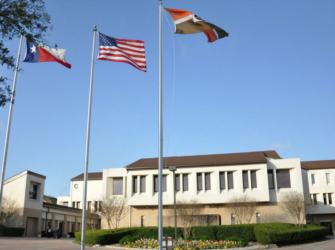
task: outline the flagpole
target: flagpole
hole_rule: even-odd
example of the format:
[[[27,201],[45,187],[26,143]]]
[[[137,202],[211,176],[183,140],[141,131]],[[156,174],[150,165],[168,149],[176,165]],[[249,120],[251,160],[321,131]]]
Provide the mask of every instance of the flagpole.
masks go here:
[[[6,170],[9,141],[11,128],[12,120],[13,109],[16,91],[16,86],[19,68],[20,62],[20,58],[22,45],[23,35],[20,36],[19,46],[17,54],[16,63],[14,71],[14,75],[12,87],[12,92],[10,95],[9,113],[7,122],[7,126],[5,140],[4,150],[2,162],[1,176],[0,193],[0,211],[1,213],[3,194],[4,182]]]
[[[159,153],[158,160],[158,181],[159,185],[158,196],[158,238],[159,250],[163,250],[163,194],[162,190],[163,158],[163,92],[162,69],[163,62],[162,58],[163,46],[162,21],[162,13],[163,5],[162,0],[159,0],[159,84],[158,113],[158,141],[159,139],[158,148]]]
[[[88,108],[87,120],[86,135],[85,155],[84,172],[84,181],[82,211],[82,218],[81,239],[81,250],[85,250],[85,242],[86,234],[85,236],[86,228],[86,223],[87,193],[87,181],[89,161],[90,136],[91,119],[92,101],[93,84],[94,72],[94,67],[95,59],[94,61],[95,51],[96,35],[97,31],[97,27],[96,24],[93,28],[93,43],[92,48],[91,65],[90,74],[89,87]]]

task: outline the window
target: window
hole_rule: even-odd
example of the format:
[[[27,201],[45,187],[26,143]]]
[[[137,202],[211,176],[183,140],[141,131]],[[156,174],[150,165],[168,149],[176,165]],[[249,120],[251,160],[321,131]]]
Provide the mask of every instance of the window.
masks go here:
[[[154,175],[154,192],[158,192],[159,183],[158,182],[158,175]],[[166,192],[166,175],[163,175],[162,178],[162,192]]]
[[[251,188],[257,188],[257,176],[256,172],[257,174],[256,170],[252,170],[250,171],[251,177]]]
[[[87,210],[91,211],[91,201],[88,201],[87,206]]]
[[[210,174],[211,173],[205,173],[205,190],[210,190],[211,189]]]
[[[232,225],[236,224],[236,218],[235,214],[231,214],[231,223]]]
[[[98,201],[94,201],[94,212],[97,212],[98,210]]]
[[[119,178],[114,178],[112,179],[113,189],[112,191],[113,195],[122,195],[123,193],[123,178],[121,177],[117,177]]]
[[[197,190],[199,191],[203,189],[202,180],[202,173],[197,173]]]
[[[330,184],[330,173],[326,173],[326,181],[327,185]]]
[[[146,176],[140,176],[140,193],[146,192]]]
[[[188,191],[189,187],[188,189],[188,174],[184,174],[182,175],[183,179],[183,191]]]
[[[327,205],[327,195],[325,192],[323,195],[323,199],[324,205]]]
[[[311,174],[311,181],[312,185],[315,185],[315,174]]]
[[[140,222],[141,227],[144,227],[144,216],[142,214]]]
[[[228,187],[228,190],[231,189],[235,188],[234,187],[233,176],[233,172],[231,171],[229,172],[227,172]]]
[[[328,193],[328,204],[331,205],[332,203],[332,194],[330,193]]]
[[[38,194],[39,185],[40,185],[39,183],[31,182],[30,185],[29,194],[29,198],[32,199],[37,200]]]
[[[261,223],[261,216],[259,212],[256,212],[256,222],[257,224]]]
[[[133,193],[137,193],[138,186],[137,182],[138,184],[137,180],[137,176],[133,176],[132,181],[132,187]]]
[[[276,174],[277,176],[277,184],[278,188],[291,188],[290,175],[290,173],[288,169],[284,169],[286,170],[277,170]]]
[[[80,202],[76,202],[76,208],[80,208]]]
[[[72,207],[75,208],[75,202],[72,202]]]
[[[175,177],[175,190],[176,192],[180,191],[180,174],[176,174]]]
[[[272,170],[268,170],[268,181],[269,189],[273,189],[275,188],[274,183],[274,170],[270,169]]]
[[[311,196],[312,202],[314,205],[317,205],[317,194],[312,194]]]
[[[225,188],[225,172],[219,172],[219,178],[220,186],[220,190],[224,190]]]
[[[243,187],[245,189],[249,188],[249,182],[248,175],[248,171],[242,171]]]

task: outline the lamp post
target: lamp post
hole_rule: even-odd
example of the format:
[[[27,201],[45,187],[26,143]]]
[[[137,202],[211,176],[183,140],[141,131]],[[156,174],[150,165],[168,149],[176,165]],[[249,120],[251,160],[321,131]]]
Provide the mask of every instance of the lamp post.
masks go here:
[[[169,170],[173,173],[173,197],[174,213],[174,228],[175,240],[177,240],[177,223],[176,206],[176,184],[175,171],[177,170],[176,166],[169,166]]]

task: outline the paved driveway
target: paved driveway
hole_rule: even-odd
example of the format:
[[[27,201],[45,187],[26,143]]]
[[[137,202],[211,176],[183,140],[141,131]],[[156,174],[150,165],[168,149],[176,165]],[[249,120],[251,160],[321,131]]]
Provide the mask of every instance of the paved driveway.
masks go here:
[[[81,246],[72,242],[74,240],[70,239],[55,239],[35,238],[0,238],[0,250],[79,250]],[[85,250],[96,250],[99,248],[94,248],[86,247]]]
[[[29,238],[0,238],[0,250],[79,250],[80,246],[72,242],[72,240],[66,239],[51,239]],[[330,239],[332,240],[327,240],[313,243],[279,248],[278,250],[335,250],[335,239]],[[98,248],[86,247],[85,250],[105,250],[109,248]]]
[[[295,245],[286,247],[278,248],[281,250],[334,250],[335,248],[335,238],[332,238],[332,239],[321,241],[307,244]]]

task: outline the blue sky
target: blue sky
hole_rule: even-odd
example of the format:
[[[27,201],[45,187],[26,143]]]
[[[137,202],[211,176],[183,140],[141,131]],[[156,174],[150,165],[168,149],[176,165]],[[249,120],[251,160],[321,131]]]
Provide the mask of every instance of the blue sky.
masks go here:
[[[275,149],[284,157],[299,157],[304,160],[325,159],[335,158],[335,85],[335,0],[316,1],[312,0],[256,0],[252,1],[232,0],[165,0],[165,6],[189,10],[228,31],[230,36],[210,45],[203,34],[191,35],[172,35],[173,24],[168,15],[164,16],[164,69],[165,155],[186,155],[236,152]],[[126,64],[96,61],[90,162],[89,171],[100,171],[104,168],[122,167],[142,157],[155,157],[157,153],[158,6],[157,0],[84,1],[48,0],[47,9],[51,16],[53,27],[45,37],[49,45],[56,45],[67,49],[67,59],[74,67],[70,70],[56,63],[22,64],[22,71],[19,75],[6,177],[27,169],[46,175],[46,194],[59,195],[68,194],[70,178],[83,171],[85,133],[89,72],[93,25],[97,23],[99,31],[115,37],[145,40],[149,72],[143,73]],[[0,150],[3,146],[8,107],[0,110]],[[7,43],[13,54],[17,53],[18,39]],[[12,73],[2,66],[1,72],[12,79]]]

